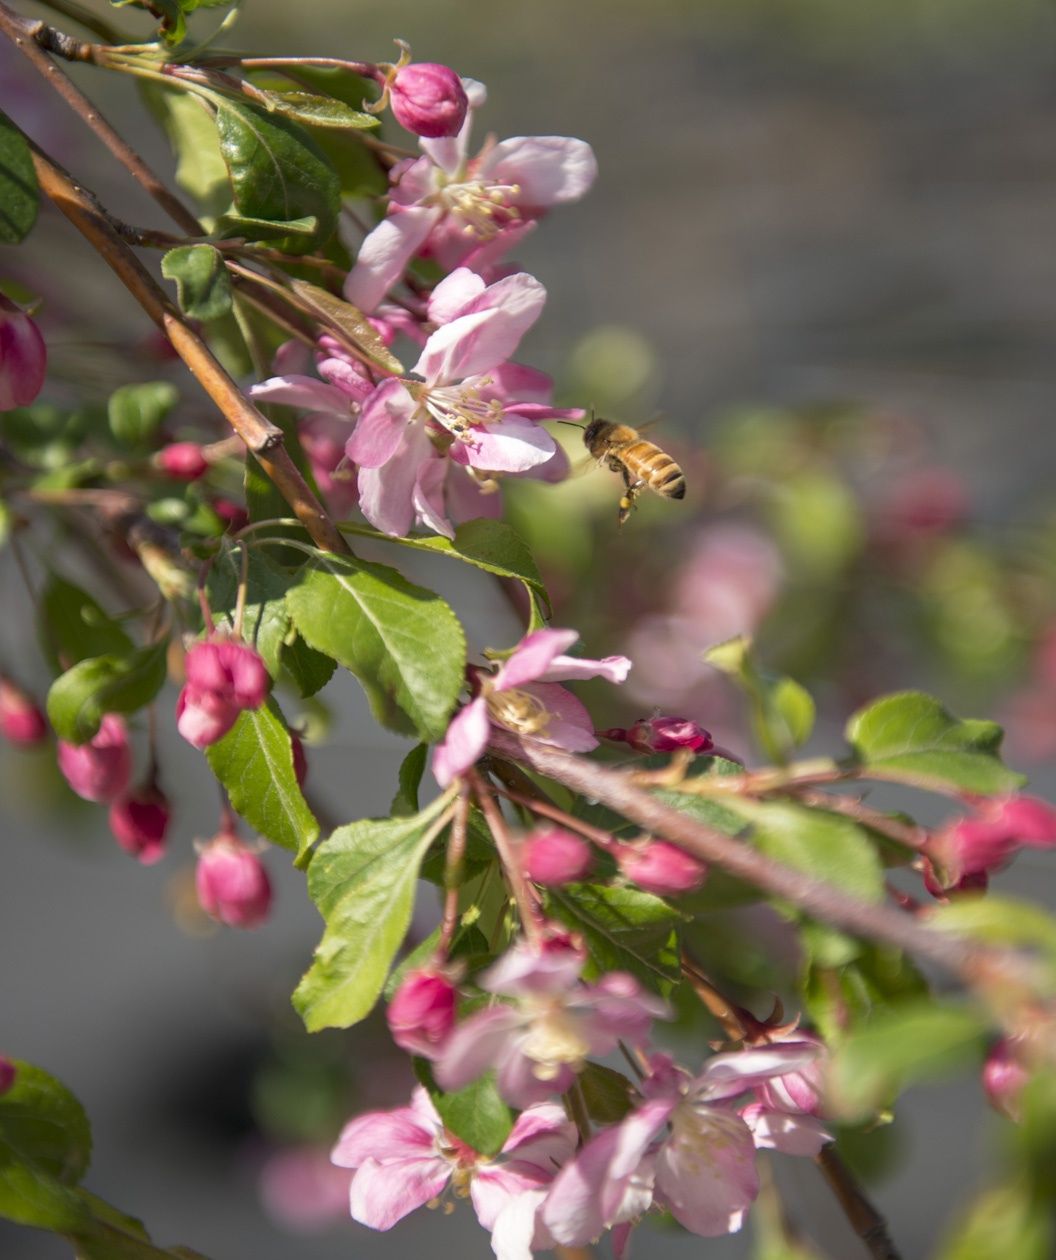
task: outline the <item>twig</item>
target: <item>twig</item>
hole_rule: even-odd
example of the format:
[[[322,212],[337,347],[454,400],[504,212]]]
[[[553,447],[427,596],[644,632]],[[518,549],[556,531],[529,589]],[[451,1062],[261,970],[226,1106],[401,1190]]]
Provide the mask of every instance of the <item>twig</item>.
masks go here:
[[[539,944],[541,937],[541,917],[539,908],[523,872],[515,845],[493,795],[481,776],[471,770],[466,777],[481,807],[490,830],[512,895],[517,907],[522,927],[529,942]]]
[[[452,830],[446,851],[444,876],[445,894],[441,925],[436,951],[438,957],[446,959],[457,929],[461,870],[466,847],[469,804],[468,791],[462,790],[456,805],[452,823]]]
[[[314,541],[322,550],[347,554],[350,549],[284,448],[282,430],[268,422],[243,394],[206,345],[109,222],[95,198],[32,144],[34,166],[42,189],[104,259],[140,305],[168,337],[176,351],[277,488]]]
[[[867,1197],[849,1169],[831,1144],[824,1147],[816,1158],[816,1163],[840,1204],[855,1233],[861,1238],[873,1260],[901,1260],[900,1255],[889,1235],[887,1223]]]

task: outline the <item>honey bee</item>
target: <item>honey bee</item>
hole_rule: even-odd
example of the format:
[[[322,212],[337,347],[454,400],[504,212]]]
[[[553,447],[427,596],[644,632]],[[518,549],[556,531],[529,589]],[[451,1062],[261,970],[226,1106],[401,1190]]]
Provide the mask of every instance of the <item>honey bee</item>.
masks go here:
[[[631,426],[610,422],[600,418],[591,420],[583,432],[584,443],[593,458],[623,476],[625,489],[619,503],[618,523],[621,527],[629,516],[642,489],[647,487],[660,496],[681,500],[685,494],[685,478],[679,465],[657,445],[641,437],[639,431]]]

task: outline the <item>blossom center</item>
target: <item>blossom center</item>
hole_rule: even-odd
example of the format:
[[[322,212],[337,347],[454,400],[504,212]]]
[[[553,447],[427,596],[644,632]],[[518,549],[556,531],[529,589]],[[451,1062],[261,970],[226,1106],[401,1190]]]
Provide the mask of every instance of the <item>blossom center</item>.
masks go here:
[[[486,692],[484,697],[489,713],[496,723],[517,734],[526,735],[545,734],[550,722],[550,715],[542,701],[536,696],[525,690],[510,689],[506,690]]]
[[[445,386],[418,386],[411,389],[412,394],[429,417],[458,440],[471,445],[476,439],[473,432],[476,427],[498,422],[503,414],[502,404],[497,399],[485,400],[481,395],[481,389],[492,382],[486,376],[472,386],[464,384]]]
[[[550,999],[546,999],[537,1016],[533,1019],[522,1047],[523,1053],[533,1061],[533,1074],[538,1080],[547,1081],[555,1079],[564,1065],[578,1066],[583,1062],[591,1048],[589,1039],[585,1036],[581,1020]]]
[[[521,192],[519,185],[494,183],[478,178],[465,178],[447,183],[442,183],[433,197],[434,201],[461,221],[463,234],[482,240],[490,239],[511,222],[520,218],[519,211],[509,202]]]

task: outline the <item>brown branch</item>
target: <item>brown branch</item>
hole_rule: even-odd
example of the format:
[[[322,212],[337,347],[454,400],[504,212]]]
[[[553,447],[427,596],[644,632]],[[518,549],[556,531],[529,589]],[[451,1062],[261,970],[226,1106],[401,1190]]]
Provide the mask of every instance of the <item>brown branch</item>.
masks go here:
[[[0,1],[0,31],[23,55],[95,134],[111,153],[178,226],[191,235],[204,235],[204,228],[194,215],[117,132],[96,107],[71,81],[46,52],[52,52],[71,60],[95,61],[95,46],[74,40],[41,21],[26,19]]]
[[[856,1234],[861,1238],[873,1260],[900,1260],[900,1254],[890,1237],[886,1222],[865,1194],[833,1145],[828,1145],[816,1156],[816,1162]]]
[[[284,448],[282,430],[268,422],[240,390],[196,332],[113,227],[94,197],[33,145],[34,164],[41,189],[98,252],[153,321],[165,332],[173,347],[275,485],[315,543],[326,551],[345,553],[350,549]]]
[[[911,916],[884,904],[868,902],[802,872],[776,862],[749,845],[709,827],[661,801],[634,783],[628,774],[537,740],[518,737],[506,731],[492,730],[492,749],[500,755],[518,760],[585,797],[600,801],[654,835],[659,835],[706,862],[714,863],[733,875],[823,921],[857,935],[883,941],[928,960],[972,986],[983,989],[1005,1018],[1020,998],[1035,997],[1044,984],[1043,974],[1030,957],[1018,952],[980,944],[948,932],[933,930]]]
[[[483,812],[494,841],[510,892],[517,907],[522,927],[528,940],[534,944],[538,943],[541,930],[541,912],[523,872],[517,849],[499,809],[494,796],[482,777],[474,771],[469,771],[466,777]]]

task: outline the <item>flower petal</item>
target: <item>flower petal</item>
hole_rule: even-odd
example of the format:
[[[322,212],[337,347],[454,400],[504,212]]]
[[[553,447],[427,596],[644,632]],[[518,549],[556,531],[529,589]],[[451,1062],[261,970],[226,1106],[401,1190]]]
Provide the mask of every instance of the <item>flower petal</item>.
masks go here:
[[[465,772],[481,757],[487,745],[490,729],[490,724],[484,699],[477,697],[462,709],[452,720],[443,740],[434,750],[432,760],[432,769],[434,776],[441,787],[447,787],[453,779]]]
[[[750,1130],[738,1116],[713,1110],[711,1116],[701,1120],[701,1132],[682,1134],[677,1125],[675,1135],[663,1144],[656,1158],[656,1188],[676,1219],[689,1231],[704,1237],[724,1235],[740,1229],[747,1211],[758,1193],[758,1177],[755,1165],[755,1152]]]
[[[447,482],[447,504],[450,517],[456,523],[482,518],[498,519],[502,513],[502,495],[494,490],[484,490],[459,464],[451,462]]]
[[[528,682],[532,682],[543,676],[555,658],[559,656],[579,638],[578,630],[549,628],[536,631],[526,636],[500,669],[494,679],[495,690],[505,690],[517,688]]]
[[[532,683],[523,688],[541,701],[549,714],[545,735],[536,737],[567,751],[580,752],[590,751],[598,746],[599,741],[594,733],[593,720],[584,705],[562,685],[551,683]]]
[[[444,513],[444,492],[445,476],[449,466],[448,461],[438,457],[423,462],[419,467],[413,495],[413,503],[417,519],[433,531],[450,539],[454,538],[454,529]]]
[[[772,1149],[785,1154],[814,1158],[828,1142],[832,1141],[832,1136],[815,1117],[803,1114],[792,1114],[771,1109],[760,1103],[754,1103],[742,1109],[740,1114],[751,1131],[756,1148]]]
[[[573,1155],[577,1142],[577,1132],[575,1126],[569,1119],[563,1106],[552,1103],[544,1103],[527,1109],[520,1114],[502,1149],[503,1156],[516,1162],[532,1164],[550,1176]]]
[[[483,1166],[474,1174],[470,1189],[470,1197],[479,1222],[486,1229],[491,1230],[504,1207],[514,1198],[525,1192],[541,1187],[550,1177],[543,1177],[537,1169],[527,1165],[521,1167],[492,1163]]]
[[[540,1219],[540,1209],[547,1193],[545,1189],[527,1190],[509,1199],[498,1214],[491,1235],[491,1246],[497,1260],[532,1260],[534,1250],[550,1250],[554,1245],[554,1241]]]
[[[273,377],[252,386],[245,392],[258,403],[270,403],[289,406],[302,410],[334,414],[347,419],[351,413],[349,397],[339,388],[314,377],[292,374]]]
[[[588,679],[599,677],[616,684],[624,682],[632,666],[630,659],[624,656],[609,656],[600,660],[562,655],[554,658],[544,675],[541,676],[541,681],[563,681]]]
[[[576,983],[583,968],[584,956],[574,949],[558,949],[537,951],[523,942],[512,947],[479,977],[479,984],[490,992],[519,997],[532,995],[564,993]]]
[[[541,208],[578,200],[589,190],[597,176],[597,164],[591,145],[573,137],[543,136],[539,137],[514,137],[498,143],[489,152],[481,165],[480,175],[490,181],[517,185],[519,190],[513,199],[520,207]]]
[[[456,1026],[446,1043],[440,1056],[434,1064],[434,1077],[444,1091],[455,1091],[475,1080],[497,1061],[510,1038],[520,1023],[519,1013],[510,1006],[497,1005],[475,1013]]]
[[[544,1079],[536,1074],[537,1063],[522,1052],[515,1042],[504,1048],[498,1066],[496,1083],[500,1095],[515,1107],[521,1109],[542,1103],[553,1095],[566,1092],[572,1086],[576,1074],[568,1064],[562,1064],[556,1068],[554,1075]]]
[[[461,447],[469,464],[484,471],[519,473],[549,461],[557,449],[553,437],[545,430],[518,416],[507,415],[500,421],[491,425],[475,427],[471,440]]]
[[[392,459],[399,447],[417,407],[416,403],[400,380],[390,379],[375,389],[364,402],[355,430],[346,443],[346,456],[362,468],[379,468]]]
[[[367,313],[371,313],[401,277],[408,263],[423,244],[431,229],[441,216],[441,211],[430,207],[412,207],[388,215],[370,232],[361,245],[355,265],[345,280],[344,293],[345,299]]]
[[[709,1099],[721,1099],[735,1097],[760,1081],[783,1075],[812,1063],[820,1055],[821,1047],[815,1043],[803,1042],[787,1042],[778,1044],[716,1055],[709,1060],[693,1084],[699,1096]]]
[[[363,403],[375,390],[375,384],[357,365],[339,357],[329,357],[320,360],[317,366],[320,375],[329,383],[346,395],[355,404]]]
[[[526,365],[510,362],[506,362],[489,371],[490,385],[481,388],[481,396],[488,400],[495,398],[505,402],[519,401],[524,403],[549,405],[553,391],[553,379],[548,374]]]
[[[341,1167],[356,1168],[370,1157],[381,1163],[418,1158],[424,1154],[431,1152],[435,1130],[424,1123],[421,1117],[410,1106],[388,1111],[368,1112],[354,1118],[346,1124],[331,1153],[331,1162]]]
[[[483,278],[466,268],[458,268],[453,271],[436,286],[430,297],[428,305],[428,318],[435,324],[439,325],[451,322],[468,304],[482,293],[486,286]]]
[[[376,1230],[387,1230],[411,1212],[439,1195],[450,1176],[451,1164],[435,1154],[427,1157],[386,1165],[369,1158],[360,1166],[352,1180],[350,1195],[351,1215],[358,1222]]]

